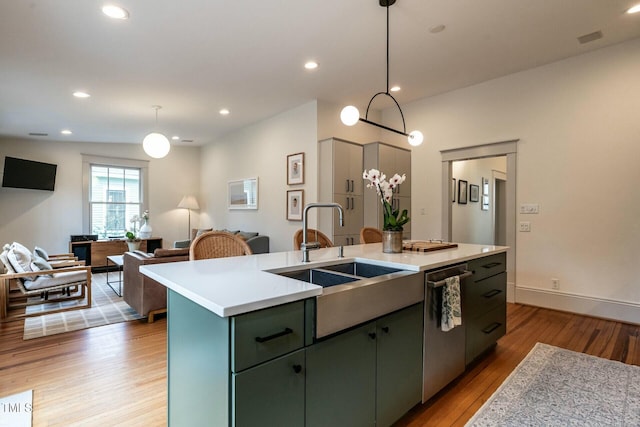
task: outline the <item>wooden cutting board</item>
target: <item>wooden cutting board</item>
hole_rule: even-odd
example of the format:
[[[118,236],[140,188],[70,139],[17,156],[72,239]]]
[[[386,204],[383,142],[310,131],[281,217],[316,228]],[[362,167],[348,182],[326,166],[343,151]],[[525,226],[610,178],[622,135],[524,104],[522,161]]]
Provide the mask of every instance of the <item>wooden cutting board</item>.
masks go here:
[[[403,250],[415,251],[420,252],[426,252],[454,248],[458,247],[457,243],[443,242],[419,241],[407,241],[403,243]]]

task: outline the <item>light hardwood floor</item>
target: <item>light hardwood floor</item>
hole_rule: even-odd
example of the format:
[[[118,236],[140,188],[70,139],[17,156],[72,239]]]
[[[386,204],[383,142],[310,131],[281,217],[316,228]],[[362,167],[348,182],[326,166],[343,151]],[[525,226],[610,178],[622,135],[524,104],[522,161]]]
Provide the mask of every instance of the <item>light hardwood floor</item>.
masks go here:
[[[137,321],[117,324],[26,341],[22,340],[22,321],[0,324],[0,396],[34,389],[33,426],[166,426],[166,319],[160,319],[153,324]],[[469,368],[466,373],[425,404],[417,406],[395,425],[400,426],[462,426],[502,382],[538,341],[561,347],[640,366],[640,326],[636,326],[521,305],[508,304],[508,334],[500,340],[496,348]]]

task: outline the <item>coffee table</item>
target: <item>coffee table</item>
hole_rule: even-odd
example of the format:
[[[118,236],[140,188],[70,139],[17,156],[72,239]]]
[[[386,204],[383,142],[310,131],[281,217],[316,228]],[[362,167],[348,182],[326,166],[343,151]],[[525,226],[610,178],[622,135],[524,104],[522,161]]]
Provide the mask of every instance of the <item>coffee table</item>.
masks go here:
[[[107,258],[107,267],[106,282],[109,287],[120,297],[122,296],[122,279],[123,259],[123,255],[108,255]],[[109,278],[109,264],[110,262],[117,266],[118,274],[118,281],[114,280],[110,281]],[[117,291],[113,284],[117,283],[118,287]]]

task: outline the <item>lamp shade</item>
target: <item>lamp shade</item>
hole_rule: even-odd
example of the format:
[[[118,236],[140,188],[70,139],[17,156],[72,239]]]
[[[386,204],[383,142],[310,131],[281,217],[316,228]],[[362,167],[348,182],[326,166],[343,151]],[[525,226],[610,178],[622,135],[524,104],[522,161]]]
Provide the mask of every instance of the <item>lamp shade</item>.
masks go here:
[[[170,149],[170,144],[168,139],[163,135],[159,133],[149,133],[143,140],[143,148],[146,154],[154,158],[163,158],[169,153]]]
[[[424,138],[422,133],[417,130],[413,130],[415,131],[410,132],[408,139],[409,144],[413,146],[418,146],[422,144]]]
[[[199,205],[195,196],[185,195],[180,202],[177,207],[179,208],[188,209],[198,210],[199,209]]]
[[[340,115],[342,123],[348,126],[352,126],[356,124],[359,120],[359,110],[354,106],[348,106],[343,108]]]

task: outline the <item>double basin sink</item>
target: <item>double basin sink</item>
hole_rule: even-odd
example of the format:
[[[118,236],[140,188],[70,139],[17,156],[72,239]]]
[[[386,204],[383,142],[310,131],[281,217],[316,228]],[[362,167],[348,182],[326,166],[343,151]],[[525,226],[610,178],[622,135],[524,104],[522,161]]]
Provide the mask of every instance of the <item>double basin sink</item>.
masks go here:
[[[347,262],[341,260],[334,263],[269,271],[275,274],[318,285],[323,287],[323,293],[316,297],[315,338],[321,338],[368,321],[424,300],[424,275],[420,272],[356,261]]]

